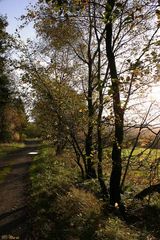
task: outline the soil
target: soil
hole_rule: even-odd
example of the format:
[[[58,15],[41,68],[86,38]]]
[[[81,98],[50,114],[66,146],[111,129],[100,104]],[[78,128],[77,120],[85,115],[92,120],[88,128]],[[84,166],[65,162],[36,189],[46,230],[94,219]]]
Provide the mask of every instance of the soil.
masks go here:
[[[30,234],[31,232],[30,216],[28,208],[28,202],[29,180],[29,167],[33,159],[33,155],[29,155],[29,152],[36,151],[38,146],[31,143],[29,145],[22,149],[16,151],[16,152],[8,154],[6,157],[0,160],[0,169],[3,169],[5,167],[11,167],[11,171],[2,183],[0,183],[0,239],[11,239],[30,240],[32,239]]]

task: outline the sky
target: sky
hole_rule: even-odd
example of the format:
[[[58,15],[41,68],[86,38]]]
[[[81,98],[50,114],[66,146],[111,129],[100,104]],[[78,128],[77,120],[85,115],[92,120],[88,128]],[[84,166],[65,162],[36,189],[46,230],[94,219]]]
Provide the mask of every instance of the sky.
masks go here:
[[[0,15],[6,15],[9,24],[6,30],[11,34],[14,34],[16,29],[21,23],[18,19],[21,15],[25,14],[25,10],[26,8],[30,3],[33,4],[37,1],[35,0],[0,0]],[[35,34],[31,25],[29,25],[29,26],[22,30],[21,35],[24,40],[28,38],[34,38],[35,36]]]

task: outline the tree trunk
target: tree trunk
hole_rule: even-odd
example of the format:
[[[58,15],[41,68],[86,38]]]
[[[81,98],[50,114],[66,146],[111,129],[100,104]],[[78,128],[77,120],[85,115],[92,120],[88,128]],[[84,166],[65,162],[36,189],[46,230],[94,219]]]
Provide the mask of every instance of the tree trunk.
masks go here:
[[[86,138],[85,147],[86,156],[87,168],[87,172],[86,177],[89,178],[96,178],[96,172],[93,161],[93,130],[94,120],[93,122],[94,115],[93,96],[93,84],[92,67],[93,63],[91,53],[91,49],[92,31],[92,20],[90,12],[90,4],[89,7],[89,19],[90,23],[89,28],[89,33],[88,52],[88,90],[88,94],[87,98],[88,104],[88,130]]]
[[[149,195],[155,192],[160,193],[160,184],[156,184],[151,186],[150,186],[146,188],[136,195],[134,198],[142,200],[148,195]]]
[[[76,155],[76,162],[78,165],[80,169],[81,173],[82,179],[85,179],[85,174],[83,166],[81,163],[81,152],[79,152],[79,148],[78,150],[76,144],[73,139],[72,144],[72,145]]]
[[[96,173],[93,161],[93,141],[92,137],[93,133],[93,126],[88,126],[88,133],[86,137],[86,145],[85,147],[86,155],[87,171],[86,176],[88,179],[92,178],[96,178],[96,176],[97,178]],[[90,124],[93,124],[91,123],[90,122],[89,120],[89,123]]]
[[[123,109],[121,108],[120,91],[119,87],[120,83],[118,78],[115,60],[115,58],[112,45],[112,20],[108,20],[109,22],[106,26],[106,50],[108,61],[110,71],[112,87],[113,101],[113,107],[115,123],[115,134],[112,151],[112,170],[110,180],[110,202],[113,206],[117,203],[120,207],[121,203],[120,187],[121,173],[122,168],[121,163],[121,147],[123,139]],[[108,4],[109,4],[111,8],[110,13],[110,19],[112,19],[111,15],[116,1],[108,0]],[[106,11],[108,11],[107,9],[106,7]]]
[[[63,132],[64,126],[62,121],[61,116],[58,116],[58,121],[57,136],[56,151],[56,156],[60,155],[62,154],[66,144],[66,140]]]
[[[56,156],[58,156],[62,154],[64,149],[64,145],[60,144],[62,143],[57,143],[56,148]]]
[[[108,190],[105,183],[103,175],[103,169],[102,165],[103,157],[102,131],[102,116],[104,104],[103,93],[103,85],[101,81],[101,54],[100,41],[96,27],[96,22],[95,25],[95,30],[98,46],[98,71],[97,76],[98,82],[99,100],[99,104],[97,120],[97,133],[98,151],[98,168],[97,170],[98,174],[98,178],[101,189],[101,192],[104,198],[108,198]],[[96,17],[94,14],[94,18],[96,18]],[[105,80],[106,79],[102,80],[105,81]],[[95,15],[95,12],[94,13]]]
[[[86,154],[87,172],[87,178],[96,178],[96,173],[95,168],[93,162],[93,127],[94,109],[93,102],[92,97],[93,99],[92,79],[92,62],[90,62],[88,68],[89,66],[89,74],[88,91],[88,130],[86,138],[85,150]]]
[[[100,100],[99,106],[99,110],[97,122],[97,132],[98,148],[98,178],[101,189],[101,191],[103,195],[106,199],[106,196],[108,199],[108,190],[105,183],[103,175],[102,160],[103,162],[103,154],[102,137],[102,119],[103,103],[103,98],[102,89],[100,89],[99,92],[99,102]]]

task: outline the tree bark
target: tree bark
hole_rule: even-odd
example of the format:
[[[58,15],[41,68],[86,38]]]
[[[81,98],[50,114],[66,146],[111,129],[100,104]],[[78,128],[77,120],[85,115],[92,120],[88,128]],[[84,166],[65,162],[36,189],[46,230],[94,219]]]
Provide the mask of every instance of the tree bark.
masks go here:
[[[114,206],[117,202],[119,206],[120,204],[121,206],[121,197],[120,192],[121,192],[120,188],[121,172],[122,168],[121,163],[121,147],[123,140],[123,109],[121,108],[120,91],[119,87],[120,83],[118,78],[116,65],[115,60],[115,58],[112,45],[112,31],[113,27],[112,24],[112,20],[109,21],[106,26],[106,50],[109,67],[110,71],[112,92],[113,96],[113,107],[115,123],[115,134],[112,151],[112,170],[110,180],[110,203]],[[108,0],[108,4],[109,4],[111,8],[110,13],[110,17],[116,1]],[[108,11],[107,9],[106,7],[106,11]]]
[[[94,114],[93,97],[93,84],[92,67],[93,63],[91,53],[91,49],[92,31],[92,22],[90,10],[90,6],[89,9],[89,22],[90,20],[89,29],[89,33],[88,52],[88,94],[87,98],[88,104],[88,129],[85,144],[86,159],[87,165],[87,172],[86,177],[89,178],[97,178],[96,173],[93,161],[93,123]]]
[[[96,36],[97,42],[98,48],[97,46],[98,60],[97,64],[98,68],[97,74],[98,86],[98,94],[99,94],[98,98],[99,102],[98,107],[97,126],[97,134],[98,160],[98,168],[97,170],[99,183],[101,188],[101,192],[104,198],[108,198],[109,194],[108,195],[108,190],[105,183],[103,173],[103,168],[102,164],[103,158],[103,152],[102,133],[102,116],[104,104],[103,87],[103,85],[106,79],[103,80],[103,82],[102,84],[101,77],[101,49],[100,44],[101,46],[101,41],[98,35],[96,24],[96,18],[95,9],[94,12],[94,28]]]
[[[61,116],[58,116],[58,122],[57,135],[56,150],[56,156],[60,155],[62,154],[66,144],[66,141],[63,131],[64,126],[62,120]]]
[[[149,195],[155,192],[160,193],[160,183],[158,184],[156,184],[148,187],[143,190],[137,194],[134,198],[142,200],[148,195]]]

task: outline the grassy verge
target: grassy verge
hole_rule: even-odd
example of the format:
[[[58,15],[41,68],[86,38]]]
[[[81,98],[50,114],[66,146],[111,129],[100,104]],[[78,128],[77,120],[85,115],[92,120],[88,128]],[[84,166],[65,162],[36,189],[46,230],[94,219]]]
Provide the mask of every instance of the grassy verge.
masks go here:
[[[8,154],[8,153],[16,151],[16,150],[24,147],[25,145],[22,143],[8,143],[10,144],[7,143],[5,144],[0,144],[0,158],[2,158]]]
[[[15,151],[19,149],[24,147],[25,145],[22,143],[8,143],[4,144],[0,144],[0,159],[2,159],[3,161],[3,159],[7,154]],[[13,169],[10,167],[5,167],[1,169],[0,170],[0,183],[2,183],[6,178],[11,171]]]
[[[96,180],[92,181],[87,180],[83,182],[80,178],[76,167],[73,162],[72,155],[68,152],[60,157],[55,157],[53,150],[48,148],[43,148],[38,156],[35,157],[35,160],[30,169],[30,176],[32,184],[31,191],[31,210],[33,214],[33,234],[35,239],[54,240],[52,239],[61,240],[136,240],[157,239],[160,219],[157,216],[155,222],[155,212],[160,213],[160,209],[157,205],[145,206],[139,202],[133,203],[130,207],[131,216],[135,217],[135,219],[131,221],[125,221],[118,217],[118,211],[112,211],[109,204],[105,203],[95,195],[98,187],[92,187],[96,185]]]

